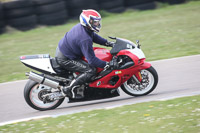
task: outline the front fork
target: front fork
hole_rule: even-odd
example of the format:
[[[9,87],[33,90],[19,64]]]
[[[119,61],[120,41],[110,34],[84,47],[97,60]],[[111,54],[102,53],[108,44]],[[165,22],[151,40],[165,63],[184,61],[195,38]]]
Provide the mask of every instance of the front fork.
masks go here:
[[[133,76],[134,80],[139,84],[141,83],[142,79],[141,70],[143,70],[151,67],[151,64],[147,62],[143,62],[145,63],[141,65],[138,72],[136,72]]]
[[[136,84],[140,84],[142,80],[142,77],[140,71],[138,72],[134,75],[133,76],[134,80],[138,83]]]

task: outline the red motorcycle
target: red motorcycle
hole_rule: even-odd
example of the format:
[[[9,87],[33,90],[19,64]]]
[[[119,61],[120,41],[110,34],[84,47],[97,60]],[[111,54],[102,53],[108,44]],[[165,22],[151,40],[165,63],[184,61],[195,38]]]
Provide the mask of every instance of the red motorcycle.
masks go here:
[[[97,68],[97,74],[95,78],[92,82],[86,83],[78,88],[78,93],[84,97],[83,99],[77,99],[69,98],[68,103],[84,101],[101,99],[115,97],[120,95],[118,89],[120,86],[123,91],[129,95],[134,96],[141,96],[146,95],[153,91],[156,87],[158,82],[158,76],[156,70],[152,67],[150,63],[145,62],[145,56],[140,47],[139,41],[137,41],[137,45],[130,41],[125,39],[119,38],[115,38],[109,37],[116,40],[111,50],[106,49],[104,48],[94,47],[94,51],[96,56],[100,59],[108,62],[112,61],[115,65],[106,67],[104,69],[100,68]],[[26,73],[29,79],[24,89],[24,96],[27,103],[33,108],[41,111],[53,109],[57,108],[65,99],[65,95],[62,90],[63,87],[68,86],[71,82],[78,74],[78,73],[64,69],[57,63],[56,58],[51,58],[49,54],[43,54],[41,55],[35,55],[21,56],[20,59],[23,64],[37,71],[41,72],[40,74],[33,72]],[[83,60],[86,61],[84,57]]]

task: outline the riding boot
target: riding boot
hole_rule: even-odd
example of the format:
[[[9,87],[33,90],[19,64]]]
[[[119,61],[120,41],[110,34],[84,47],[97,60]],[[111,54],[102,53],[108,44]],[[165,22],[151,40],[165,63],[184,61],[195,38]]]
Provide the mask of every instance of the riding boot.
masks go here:
[[[82,95],[78,94],[78,89],[77,91],[78,87],[79,87],[87,81],[87,76],[85,73],[80,75],[75,79],[73,80],[69,86],[63,88],[63,92],[69,97],[75,99],[81,99],[84,97]]]

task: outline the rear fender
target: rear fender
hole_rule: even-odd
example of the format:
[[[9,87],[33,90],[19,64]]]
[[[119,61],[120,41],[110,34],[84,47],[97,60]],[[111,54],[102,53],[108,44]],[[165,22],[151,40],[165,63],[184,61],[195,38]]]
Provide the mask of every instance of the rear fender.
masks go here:
[[[38,55],[31,55],[21,56],[20,59],[21,62],[28,67],[41,72],[46,72],[54,74],[55,74],[57,73],[53,70],[50,59],[50,55],[48,54],[40,54]]]

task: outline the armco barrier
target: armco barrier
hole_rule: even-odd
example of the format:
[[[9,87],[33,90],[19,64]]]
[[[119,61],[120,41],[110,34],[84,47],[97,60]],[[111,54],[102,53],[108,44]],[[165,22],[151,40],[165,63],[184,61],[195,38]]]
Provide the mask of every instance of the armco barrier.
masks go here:
[[[99,7],[97,3],[97,0],[65,0],[66,2],[66,7],[68,10],[69,15],[71,18],[78,17],[80,14],[82,10],[87,9],[92,9],[99,10]]]
[[[176,4],[180,4],[186,2],[188,0],[155,0],[157,1],[170,4],[171,5]]]
[[[5,27],[4,16],[2,4],[0,1],[0,34],[4,32],[5,31]]]
[[[178,4],[184,2],[188,0],[16,0],[8,2],[4,3],[0,3],[0,34],[4,32],[5,30],[5,25],[8,25],[15,28],[19,30],[25,31],[36,27],[36,25],[57,25],[62,24],[66,22],[68,18],[74,18],[78,19],[79,16],[82,10],[86,9],[105,10],[109,12],[122,12],[127,8],[131,8],[141,10],[152,9],[156,8],[156,4],[155,1],[168,3],[171,4]]]
[[[68,15],[65,4],[65,1],[59,0],[31,0],[34,4],[35,14],[36,12],[38,24],[43,25],[59,25],[65,23],[67,21]]]
[[[101,10],[105,10],[109,12],[123,12],[125,10],[124,1],[125,0],[97,0],[98,2],[99,7]]]
[[[125,6],[127,7],[139,5],[152,2],[156,0],[124,0]]]
[[[21,0],[17,1],[13,1],[7,2],[3,4],[4,16],[5,16],[6,24],[11,26],[17,29],[24,31],[35,28],[36,24],[37,24],[36,17],[34,14],[34,11],[32,2],[29,0]]]
[[[127,7],[130,8],[138,10],[144,10],[155,9],[157,6],[156,2],[152,1],[154,2],[150,2],[136,5],[131,6]]]

